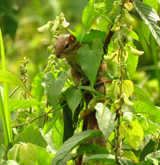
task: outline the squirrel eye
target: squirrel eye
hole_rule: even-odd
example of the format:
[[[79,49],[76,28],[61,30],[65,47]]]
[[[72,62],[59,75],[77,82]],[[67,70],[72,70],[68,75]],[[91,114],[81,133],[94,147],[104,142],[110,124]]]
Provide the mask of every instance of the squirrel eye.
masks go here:
[[[69,43],[66,43],[65,48],[69,48]]]

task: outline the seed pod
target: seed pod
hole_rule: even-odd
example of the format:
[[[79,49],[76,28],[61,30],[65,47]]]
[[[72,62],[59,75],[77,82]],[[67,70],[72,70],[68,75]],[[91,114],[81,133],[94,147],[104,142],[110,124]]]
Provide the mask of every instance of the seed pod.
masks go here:
[[[128,99],[126,94],[124,93],[123,92],[122,96],[126,105],[131,106],[133,106],[133,102],[132,102]]]
[[[49,24],[46,24],[38,28],[39,33],[40,32],[44,32],[48,30],[49,28]]]
[[[107,87],[107,92],[112,92],[113,91],[116,84],[116,80],[113,80],[113,81],[110,87],[108,89]]]
[[[111,61],[116,57],[117,53],[118,52],[115,52],[110,55],[104,55],[104,60],[107,61]]]
[[[124,19],[125,23],[130,25],[131,24],[135,21],[134,20],[125,8],[124,11]]]
[[[130,50],[133,55],[138,55],[139,56],[144,54],[144,51],[140,51],[134,48],[130,45],[128,45],[129,50]]]
[[[121,98],[119,98],[119,99],[114,101],[114,104],[120,104],[121,100]]]

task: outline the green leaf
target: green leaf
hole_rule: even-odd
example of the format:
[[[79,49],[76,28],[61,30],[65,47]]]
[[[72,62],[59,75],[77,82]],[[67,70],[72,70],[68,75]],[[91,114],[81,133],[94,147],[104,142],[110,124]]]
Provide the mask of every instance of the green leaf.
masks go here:
[[[78,148],[77,153],[77,157],[78,157],[85,152],[87,154],[109,154],[109,153],[106,148],[99,146],[95,144],[85,144],[83,145],[82,145]]]
[[[37,158],[38,165],[51,165],[52,160],[46,149],[47,148],[43,148],[35,145],[36,150],[37,148],[38,154],[38,160]]]
[[[115,127],[116,122],[115,119],[116,114],[111,112],[110,109],[108,109],[105,105],[101,103],[97,103],[97,105],[95,107],[96,111],[97,109],[96,114],[96,116],[98,123],[99,126],[101,131],[102,131],[105,137],[105,139],[108,139],[109,135],[111,134]]]
[[[85,162],[92,160],[96,160],[103,161],[107,162],[109,165],[115,165],[114,158],[115,160],[115,156],[114,155],[104,154],[97,154],[92,156],[91,156],[84,161]]]
[[[66,100],[63,100],[63,102],[61,102],[61,106],[63,107],[63,117],[64,129],[63,138],[63,142],[67,140],[72,136],[73,136],[74,132],[73,121],[72,112],[67,103]]]
[[[105,1],[107,12],[106,14],[108,15],[111,11],[112,10],[114,1],[117,1],[115,0],[105,0]]]
[[[38,157],[38,152],[36,148],[33,144],[27,143],[28,144],[23,143],[21,149],[20,148],[20,152],[19,156],[20,154],[20,158],[21,160],[20,165],[35,165]]]
[[[5,70],[0,70],[0,82],[5,83],[14,84],[14,85],[22,87],[29,95],[31,95],[28,90],[27,90],[25,86],[19,77],[18,77],[14,74]]]
[[[32,93],[33,97],[39,101],[41,101],[41,99],[44,93],[44,89],[42,85],[42,79],[44,75],[44,73],[39,73],[39,75],[38,73],[34,79],[33,80],[31,85],[32,87],[31,95]]]
[[[157,43],[160,47],[160,28],[157,23],[157,21],[159,21],[160,19],[156,11],[150,6],[144,3],[138,1],[134,1],[133,3],[135,8],[139,14],[140,16],[148,26]]]
[[[128,158],[126,159],[132,160],[136,162],[140,161],[138,159],[134,153],[134,151],[133,153],[130,149],[129,151],[125,150],[123,152],[123,157]]]
[[[148,157],[146,161],[145,162],[146,165],[159,165],[158,161],[159,163],[158,159]]]
[[[60,160],[64,159],[67,154],[73,149],[80,144],[92,138],[96,137],[101,136],[102,133],[100,131],[94,130],[86,130],[88,131],[84,131],[74,135],[66,141],[64,143],[58,151],[53,159],[52,164],[52,165],[56,165]]]
[[[146,161],[149,157],[150,158],[160,159],[160,150],[158,150],[156,151],[151,153],[146,156],[145,159]]]
[[[54,143],[57,150],[62,146],[63,142],[63,130],[64,128],[61,122],[59,122],[61,121],[57,119],[54,123],[54,126],[52,127],[53,129],[52,138]]]
[[[134,89],[133,96],[137,98],[139,101],[142,101],[147,103],[151,105],[153,105],[153,104],[150,99],[143,91],[144,90],[141,90],[138,86],[134,85]]]
[[[152,121],[157,123],[160,124],[160,110],[156,107],[145,102],[139,101],[133,101],[134,103],[134,108],[136,112],[141,113],[147,114],[149,115],[148,118]]]
[[[65,80],[66,76],[66,72],[64,71],[62,71],[62,73],[61,71],[56,79],[53,74],[51,73],[53,72],[49,72],[45,75],[44,76],[42,81],[42,85],[44,86],[47,96],[50,102],[54,109],[55,111],[56,109],[56,107],[58,102],[58,98],[61,92],[64,85]]]
[[[22,108],[30,107],[33,106],[37,106],[44,105],[44,103],[42,103],[36,100],[10,100],[9,103],[10,111],[16,110]]]
[[[8,85],[7,83],[3,83],[3,90],[2,91],[0,86],[0,114],[2,118],[3,128],[4,136],[5,146],[7,147],[9,143],[11,143],[13,141],[13,137],[11,123],[11,117],[9,107],[9,90]],[[5,75],[6,71],[8,73],[6,70],[6,68],[7,68],[4,48],[2,35],[1,31],[1,27],[0,29],[0,43],[1,55],[2,67],[3,71],[0,71],[0,83],[1,81],[3,82],[3,77],[6,81],[5,77],[6,79],[6,73]],[[2,6],[1,7],[2,9]]]
[[[103,49],[103,45],[100,40],[99,38],[97,41],[93,42],[92,49],[93,50],[90,50],[88,45],[85,45],[81,47],[78,51],[78,59],[79,63],[82,68],[82,69],[90,81],[92,87],[93,87],[95,82],[99,66],[100,66],[100,63],[102,59]]]
[[[3,157],[3,155],[5,152],[4,146],[3,148],[1,144],[0,149],[0,159],[4,158]],[[2,132],[3,134],[3,131]]]
[[[143,151],[145,146],[149,143],[152,135],[150,134],[149,134],[145,136],[139,147],[140,150]]]
[[[66,94],[66,99],[70,108],[72,111],[72,117],[74,117],[74,113],[76,109],[81,101],[82,97],[82,91],[79,89],[77,89],[73,86],[71,86],[71,87],[67,89]]]
[[[94,6],[95,0],[90,0],[87,5],[83,11],[82,20],[82,22],[84,26],[85,31],[87,32],[89,29],[91,25],[95,15]]]
[[[138,36],[133,30],[129,32],[126,30],[125,33],[126,34],[130,37],[138,41],[140,41],[139,37]]]
[[[76,156],[76,154],[73,154],[65,156],[65,158],[61,160],[58,164],[59,165],[67,165],[68,163],[67,162],[73,158],[77,157]]]
[[[124,130],[121,135],[123,135],[131,146],[135,149],[137,149],[141,142],[143,138],[143,130],[139,123],[137,121],[133,121],[129,123],[127,127],[127,123],[126,122],[122,122],[120,126],[120,130],[122,131],[124,129]],[[123,128],[125,127],[125,129]]]
[[[150,30],[148,26],[143,22],[142,23],[142,32],[145,39],[148,44],[149,46],[150,44]]]
[[[21,144],[20,146],[20,144],[16,144],[8,151],[7,155],[8,159],[17,160],[15,161],[19,162],[19,152]]]
[[[152,1],[150,0],[143,0],[143,2],[147,4],[153,8],[157,11],[158,11],[158,5],[159,1],[157,0]]]
[[[80,42],[84,44],[92,45],[93,41],[96,40],[101,39],[102,43],[106,42],[105,41],[106,35],[107,35],[106,33],[99,30],[95,30],[91,29],[88,33],[84,34],[84,35],[76,33],[70,30],[68,31],[76,37],[76,42],[80,43],[78,42]],[[83,40],[82,38],[83,36]]]
[[[136,70],[138,62],[138,60],[139,56],[136,56],[132,54],[129,50],[129,48],[127,48],[128,56],[127,60],[126,60],[128,75],[130,79],[131,79],[133,75]],[[129,45],[133,46],[134,47],[133,43],[132,42],[128,42],[126,45],[126,46]]]
[[[144,160],[147,155],[153,152],[154,152],[155,148],[154,146],[156,145],[155,141],[151,140],[149,136],[149,139],[147,139],[147,141],[143,149],[141,152],[139,160],[142,161]],[[160,144],[158,144],[158,146],[157,150],[160,150]],[[149,140],[149,143],[148,141]]]
[[[37,127],[32,125],[29,126],[21,132],[13,142],[13,144],[16,144],[20,142],[29,143],[31,143],[44,148],[48,145],[47,144],[43,137],[42,137],[41,133]]]

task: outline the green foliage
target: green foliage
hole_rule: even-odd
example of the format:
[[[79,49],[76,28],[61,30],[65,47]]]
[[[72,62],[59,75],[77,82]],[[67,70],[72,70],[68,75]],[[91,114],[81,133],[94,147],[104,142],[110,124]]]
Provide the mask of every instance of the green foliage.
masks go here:
[[[160,36],[159,32],[160,28],[158,25],[157,21],[159,21],[160,19],[156,11],[150,6],[144,3],[140,2],[137,1],[137,2],[132,3],[134,4],[135,8],[141,17],[145,22],[148,26],[157,43],[160,47]]]
[[[109,135],[111,134],[114,129],[116,123],[115,119],[114,121],[116,115],[115,113],[111,113],[110,109],[109,109],[102,104],[103,103],[98,103],[95,108],[97,110],[96,115],[96,116],[99,126],[105,137],[105,139],[108,139]]]
[[[67,89],[66,94],[66,99],[68,103],[69,107],[72,111],[72,117],[74,117],[75,111],[78,106],[80,103],[82,99],[82,91],[79,89],[77,89],[73,86],[71,86],[71,87]]]
[[[67,10],[66,20],[63,13],[56,17],[54,21],[49,21],[52,14],[48,14],[46,21],[42,16],[44,15],[43,10],[46,11],[45,5],[41,8],[41,2],[32,2],[36,10],[40,15],[31,12],[30,16],[25,19],[20,23],[17,38],[13,46],[4,35],[7,54],[7,65],[4,50],[4,46],[1,38],[2,71],[0,69],[0,80],[4,85],[0,93],[0,159],[0,164],[31,165],[29,164],[43,165],[78,164],[78,159],[82,156],[83,164],[107,164],[111,165],[120,164],[127,165],[158,164],[160,157],[160,146],[159,142],[160,134],[160,120],[159,107],[154,105],[159,105],[159,92],[160,83],[157,51],[160,45],[159,26],[158,5],[158,1],[144,0],[143,2],[135,1],[131,3],[127,0],[90,0],[82,12],[82,23],[76,23],[79,18],[74,20],[76,26],[72,22],[69,30],[75,37],[77,43],[82,45],[74,56],[77,62],[70,72],[69,67],[63,59],[57,59],[55,56],[54,43],[56,42],[55,35],[59,35],[63,33],[68,25],[69,16],[71,11]],[[1,19],[4,26],[4,31],[14,38],[16,26],[15,15],[10,3],[7,9],[4,7],[2,12],[7,14]],[[80,73],[85,74],[87,80],[87,84],[82,84],[82,78],[75,86],[70,74],[73,73],[76,66],[78,71],[82,69]],[[98,123],[97,130],[85,130],[87,118],[94,113]],[[14,61],[20,61],[22,57],[20,51],[24,53],[31,61],[28,66],[29,60],[25,58],[20,67],[21,74],[19,78],[17,73],[12,69],[12,65],[17,68],[17,63]],[[101,63],[107,64],[107,72],[103,72],[97,77],[99,72]],[[9,95],[8,88],[8,84],[17,85],[16,89]],[[151,71],[149,68],[155,69],[155,75],[148,76],[144,75],[144,71]],[[152,57],[155,65],[147,67],[141,68],[146,61],[152,62]],[[99,89],[106,83],[106,96],[103,95]],[[69,0],[63,4],[71,4],[73,9],[78,2]],[[58,1],[53,1],[55,11],[61,10],[58,6]],[[46,33],[39,33],[35,30],[40,24],[44,24],[44,21],[48,23],[37,29]],[[47,28],[51,30],[52,41],[48,40]],[[46,58],[46,49],[47,45],[49,55],[48,64]],[[13,24],[12,28],[8,27],[6,20]],[[3,8],[9,1],[1,2]],[[27,1],[26,4],[20,4],[27,9],[23,14],[29,9],[26,7]],[[136,12],[140,15],[141,20],[138,19]],[[154,79],[154,85],[148,81]],[[88,127],[96,127],[91,123]],[[13,70],[14,74],[5,69]],[[13,60],[15,54],[18,59]],[[147,57],[148,51],[151,55]],[[106,141],[105,146],[102,140]],[[21,16],[20,20],[26,16]],[[35,20],[39,20],[38,25]],[[25,32],[25,27],[29,27]],[[30,28],[33,33],[29,33]],[[133,6],[135,10],[131,11]],[[17,96],[13,96],[16,92]]]
[[[90,139],[101,135],[101,132],[100,131],[92,130],[88,130],[86,131],[81,132],[77,134],[76,134],[66,141],[63,145],[58,151],[55,156],[52,162],[52,165],[55,165],[61,160],[74,148],[80,144]]]
[[[42,82],[43,87],[44,85],[45,91],[46,93],[48,98],[54,109],[55,111],[58,101],[58,97],[61,92],[65,81],[66,73],[67,72],[60,72],[60,73],[57,79],[54,76],[50,71],[49,73],[45,74],[47,75],[44,75]]]
[[[84,72],[90,81],[91,82],[91,86],[93,87],[95,83],[96,77],[100,63],[102,59],[103,50],[103,46],[100,40],[93,42],[92,49],[93,50],[90,50],[88,45],[86,45],[82,47],[78,50],[78,59],[81,66]],[[87,53],[87,57],[86,55]]]
[[[1,26],[2,30],[4,33],[5,34],[9,34],[12,39],[15,39],[15,35],[18,25],[16,15],[16,11],[14,7],[15,3],[14,5],[14,1],[10,0],[5,0],[7,1],[0,1],[0,5],[1,7],[0,12]]]

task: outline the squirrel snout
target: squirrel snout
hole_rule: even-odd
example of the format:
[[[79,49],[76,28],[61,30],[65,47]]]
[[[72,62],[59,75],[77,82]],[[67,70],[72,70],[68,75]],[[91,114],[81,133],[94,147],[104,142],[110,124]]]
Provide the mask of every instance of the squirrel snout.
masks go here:
[[[57,52],[56,54],[56,57],[59,58],[60,58],[60,56]]]

